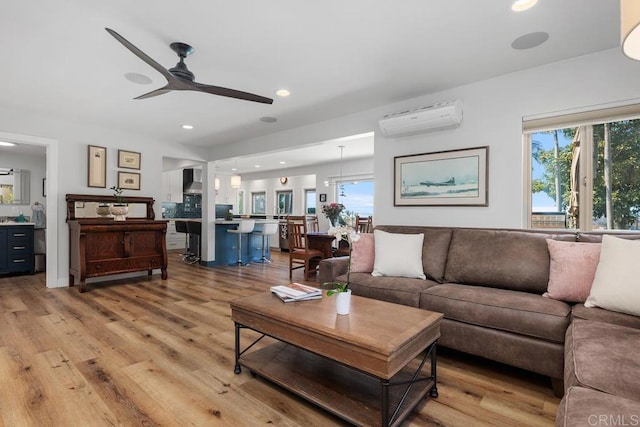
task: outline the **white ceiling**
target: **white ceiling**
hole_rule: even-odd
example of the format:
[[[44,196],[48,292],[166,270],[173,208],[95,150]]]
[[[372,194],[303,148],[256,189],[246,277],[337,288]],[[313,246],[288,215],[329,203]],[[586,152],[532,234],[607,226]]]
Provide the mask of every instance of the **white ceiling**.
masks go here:
[[[619,46],[619,3],[612,0],[540,0],[532,10],[517,14],[510,10],[511,0],[404,0],[400,2],[362,0],[309,2],[294,0],[260,1],[184,0],[92,1],[80,0],[35,0],[4,2],[0,16],[0,44],[5,59],[0,70],[0,104],[71,121],[123,129],[160,140],[199,145],[228,143],[303,125],[531,67]],[[186,61],[198,82],[237,89],[275,98],[275,90],[284,87],[293,92],[289,98],[276,98],[272,106],[193,92],[175,92],[139,101],[132,98],[164,85],[164,78],[111,37],[103,28],[111,27],[166,68],[174,66],[178,58],[168,46],[173,41],[189,42],[196,50]],[[543,30],[551,35],[546,43],[530,50],[514,50],[510,43],[524,34]],[[141,73],[153,81],[146,86],[124,78],[126,73]],[[262,116],[276,117],[279,121],[270,124],[259,121]],[[179,128],[183,122],[195,126],[190,132]]]

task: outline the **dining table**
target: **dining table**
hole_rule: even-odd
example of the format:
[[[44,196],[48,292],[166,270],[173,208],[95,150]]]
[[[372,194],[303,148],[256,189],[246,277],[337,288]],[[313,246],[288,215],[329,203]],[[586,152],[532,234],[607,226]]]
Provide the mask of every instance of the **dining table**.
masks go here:
[[[306,234],[308,246],[309,249],[315,249],[321,251],[323,255],[323,258],[329,258],[333,257],[333,243],[335,240],[335,236],[330,234],[326,232],[307,232]]]

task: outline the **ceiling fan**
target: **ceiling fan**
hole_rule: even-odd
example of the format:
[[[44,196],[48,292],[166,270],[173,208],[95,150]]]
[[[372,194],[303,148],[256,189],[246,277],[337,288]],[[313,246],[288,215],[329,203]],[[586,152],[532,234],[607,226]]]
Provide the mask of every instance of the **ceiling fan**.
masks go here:
[[[143,52],[115,31],[109,28],[105,28],[107,32],[133,53],[164,76],[167,80],[167,84],[163,87],[139,96],[133,99],[144,99],[164,94],[176,90],[189,90],[203,92],[215,95],[224,96],[244,100],[268,104],[273,104],[273,99],[242,91],[199,83],[194,80],[195,76],[187,67],[183,60],[195,50],[188,44],[177,42],[170,44],[170,48],[177,54],[180,59],[176,66],[168,70]]]

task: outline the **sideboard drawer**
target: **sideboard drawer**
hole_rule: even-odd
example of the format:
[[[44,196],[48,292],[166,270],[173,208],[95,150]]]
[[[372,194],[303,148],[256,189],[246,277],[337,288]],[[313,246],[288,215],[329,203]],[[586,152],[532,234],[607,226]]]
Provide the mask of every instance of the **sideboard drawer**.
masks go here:
[[[104,260],[88,261],[86,267],[86,273],[87,277],[91,277],[100,276],[106,274],[114,274],[138,271],[141,270],[163,268],[163,255],[157,255],[155,256],[136,257],[128,258],[123,258]]]

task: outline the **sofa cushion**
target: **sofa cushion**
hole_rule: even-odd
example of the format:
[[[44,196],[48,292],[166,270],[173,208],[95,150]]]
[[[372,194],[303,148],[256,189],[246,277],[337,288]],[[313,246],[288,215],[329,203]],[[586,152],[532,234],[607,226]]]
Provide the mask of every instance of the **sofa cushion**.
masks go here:
[[[550,271],[547,292],[543,296],[568,302],[584,302],[588,296],[591,288],[600,254],[600,244],[594,243],[567,242],[550,239],[546,239],[550,257]]]
[[[361,272],[370,273],[373,271],[375,254],[374,237],[372,233],[362,233],[357,236],[359,236],[358,240],[353,241],[351,250],[350,265],[351,272]]]
[[[589,296],[585,302],[585,307],[598,307],[629,314],[640,315],[640,264],[638,260],[640,256],[640,241],[633,241],[605,235],[602,239],[600,259],[598,264]]]
[[[380,230],[374,230],[374,239],[375,253],[373,270],[371,274],[374,276],[389,276],[413,278],[426,279],[424,272],[422,262],[422,251],[424,239],[424,234],[391,233]]]
[[[420,292],[438,283],[436,281],[411,278],[391,277],[375,277],[367,273],[350,273],[350,286],[353,294],[376,299],[415,307],[419,307]],[[340,281],[346,281],[346,274],[336,278]]]
[[[582,304],[577,304],[572,307],[572,319],[579,319],[597,321],[640,329],[640,317],[632,315],[617,312],[595,307],[592,308],[586,307]]]
[[[397,226],[384,225],[380,226],[376,226],[376,229],[392,233],[424,234],[424,239],[422,253],[422,259],[424,274],[430,279],[442,283],[444,280],[445,269],[452,232],[451,228],[424,227],[412,226]]]
[[[640,394],[640,354],[637,350],[640,346],[640,330],[622,326],[599,322],[576,319],[571,324],[567,331],[565,346],[565,387],[581,386],[637,401]]]
[[[640,402],[619,397],[582,387],[570,387],[565,394],[559,405],[559,410],[556,419],[556,426],[561,427],[606,426],[623,426],[640,425]]]
[[[613,236],[629,240],[640,240],[640,235],[637,231],[633,232],[614,232],[608,231],[602,232],[594,231],[592,232],[578,232],[577,237],[577,242],[599,243],[602,241],[602,237],[605,235]]]
[[[445,318],[471,324],[509,332],[559,343],[563,342],[570,319],[570,306],[563,302],[528,293],[477,286],[471,286],[456,284],[441,284],[423,290],[420,299],[420,308],[443,313]]]
[[[550,234],[512,231],[513,230],[459,229],[453,230],[445,274],[445,281],[470,285],[479,285],[542,294],[546,291],[549,277],[549,253],[547,247],[546,238],[552,238]]]

